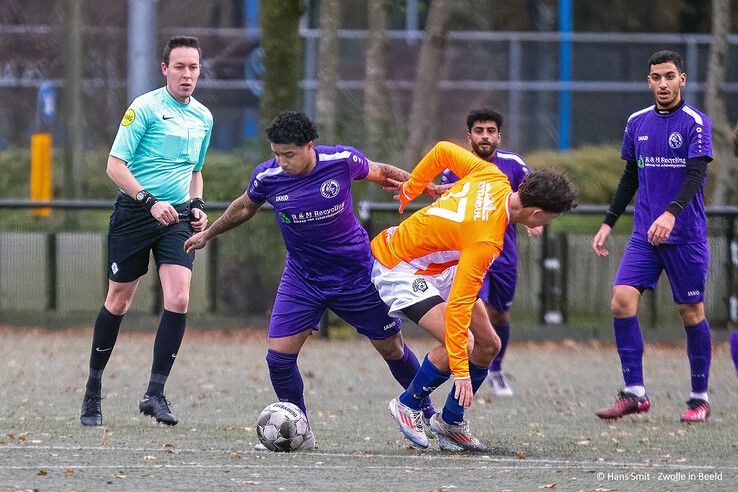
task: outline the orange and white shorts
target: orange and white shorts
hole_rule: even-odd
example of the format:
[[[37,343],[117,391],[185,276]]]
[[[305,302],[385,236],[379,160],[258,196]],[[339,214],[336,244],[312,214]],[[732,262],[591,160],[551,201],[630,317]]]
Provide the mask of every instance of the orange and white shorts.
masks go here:
[[[447,300],[449,296],[456,272],[457,266],[453,265],[439,273],[434,275],[417,275],[417,268],[405,262],[401,262],[391,269],[386,267],[375,259],[372,270],[371,279],[381,298],[389,307],[390,316],[404,316],[403,310],[424,300],[437,296]]]

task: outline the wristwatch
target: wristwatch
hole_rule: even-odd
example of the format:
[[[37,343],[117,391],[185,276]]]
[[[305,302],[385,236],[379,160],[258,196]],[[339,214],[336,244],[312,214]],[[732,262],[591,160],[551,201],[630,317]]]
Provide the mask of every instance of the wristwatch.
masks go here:
[[[146,190],[141,189],[143,190],[138,191],[136,195],[135,194],[135,199],[138,203],[142,204],[146,199],[148,194]]]

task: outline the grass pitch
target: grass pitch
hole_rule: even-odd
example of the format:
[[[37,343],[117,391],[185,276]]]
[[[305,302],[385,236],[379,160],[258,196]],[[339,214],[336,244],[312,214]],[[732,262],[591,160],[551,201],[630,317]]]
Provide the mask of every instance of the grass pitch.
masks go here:
[[[188,331],[166,390],[180,424],[168,429],[137,413],[137,404],[147,384],[154,334],[122,332],[103,381],[103,428],[82,428],[78,421],[92,330],[49,331],[3,328],[0,332],[0,486],[6,490],[32,489],[99,490],[530,490],[538,489],[579,490],[690,489],[737,490],[738,484],[738,382],[726,344],[715,344],[711,376],[712,416],[706,425],[686,425],[678,422],[689,392],[689,369],[683,346],[646,345],[645,370],[652,407],[649,413],[610,423],[598,420],[593,411],[612,402],[620,382],[618,358],[613,346],[588,343],[511,344],[505,364],[516,391],[514,398],[495,399],[485,385],[467,415],[472,428],[491,449],[485,454],[448,454],[439,451],[434,440],[428,450],[418,450],[404,440],[386,410],[387,401],[400,392],[385,364],[363,338],[330,341],[310,339],[300,357],[309,413],[318,442],[317,451],[286,454],[255,452],[255,421],[261,409],[275,400],[265,362],[265,339],[257,331],[225,333]],[[427,338],[408,342],[421,358],[430,347]],[[441,408],[449,387],[448,383],[433,394],[437,408]]]

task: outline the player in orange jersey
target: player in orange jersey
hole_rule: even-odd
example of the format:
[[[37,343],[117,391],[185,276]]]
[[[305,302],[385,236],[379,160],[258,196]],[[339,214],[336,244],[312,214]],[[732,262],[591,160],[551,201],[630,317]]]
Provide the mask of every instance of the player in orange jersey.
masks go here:
[[[541,226],[575,206],[575,189],[563,174],[549,168],[528,174],[516,192],[512,191],[508,178],[496,167],[465,149],[449,142],[439,142],[418,164],[407,181],[399,188],[400,213],[445,167],[461,178],[434,203],[416,212],[398,226],[384,230],[370,242],[375,260],[371,278],[393,316],[402,315],[414,321],[437,339],[441,344],[428,354],[413,381],[404,393],[389,403],[389,410],[405,436],[420,447],[428,447],[428,439],[423,428],[420,401],[453,375],[454,384],[442,412],[433,416],[426,424],[437,437],[442,450],[485,450],[485,446],[471,434],[464,418],[464,409],[471,405],[474,394],[487,376],[487,369],[500,347],[500,342],[491,325],[482,301],[477,296],[488,268],[502,250],[504,233],[509,223],[519,223],[531,227]]]

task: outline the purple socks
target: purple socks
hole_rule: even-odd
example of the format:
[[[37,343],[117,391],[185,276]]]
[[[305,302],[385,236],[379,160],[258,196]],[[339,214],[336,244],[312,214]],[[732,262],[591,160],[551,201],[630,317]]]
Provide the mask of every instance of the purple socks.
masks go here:
[[[706,396],[708,389],[708,381],[711,358],[711,338],[709,322],[705,319],[693,326],[685,328],[687,339],[687,350],[691,372],[692,398],[697,394]]]
[[[637,316],[623,318],[614,318],[614,331],[616,343],[621,362],[622,372],[626,387],[638,386],[643,387],[643,372],[642,367],[643,345],[643,338],[639,325]]]

